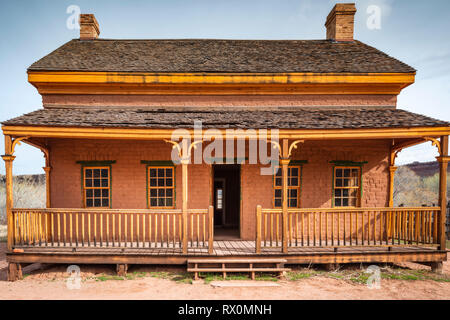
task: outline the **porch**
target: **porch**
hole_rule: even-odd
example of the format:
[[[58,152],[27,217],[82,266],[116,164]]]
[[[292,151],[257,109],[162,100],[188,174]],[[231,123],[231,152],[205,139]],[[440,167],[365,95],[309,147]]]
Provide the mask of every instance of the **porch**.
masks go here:
[[[63,263],[132,264],[186,264],[187,259],[197,256],[208,259],[231,257],[243,259],[271,256],[284,259],[291,264],[312,264],[413,261],[427,263],[441,261],[446,258],[446,251],[439,248],[438,230],[440,209],[436,207],[406,208],[324,209],[288,209],[287,251],[283,251],[282,209],[262,209],[259,205],[255,211],[256,234],[254,240],[214,240],[213,217],[213,208],[188,211],[186,234],[184,231],[181,210],[108,210],[78,209],[13,209],[13,251],[7,254],[9,263]]]

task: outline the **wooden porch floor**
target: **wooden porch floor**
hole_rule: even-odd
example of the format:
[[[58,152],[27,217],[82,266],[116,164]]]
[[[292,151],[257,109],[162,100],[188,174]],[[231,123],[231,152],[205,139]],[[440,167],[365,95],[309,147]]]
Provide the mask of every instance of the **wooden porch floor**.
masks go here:
[[[105,254],[112,255],[139,255],[162,256],[186,256],[180,247],[171,245],[169,247],[158,244],[152,247],[139,245],[130,243],[124,244],[120,247],[113,247],[104,243],[102,244],[80,246],[48,245],[43,244],[39,246],[15,246],[16,252],[25,253],[54,254],[101,255]],[[340,253],[355,253],[359,254],[381,252],[385,253],[406,252],[437,252],[436,247],[419,245],[400,245],[389,246],[384,244],[359,245],[348,246],[322,247],[318,246],[300,247],[289,247],[288,254],[283,254],[280,247],[265,247],[261,248],[261,256],[276,255],[290,255]],[[210,254],[207,247],[189,248],[187,255],[190,256],[255,256],[255,241],[235,240],[219,240],[214,242],[214,251]]]

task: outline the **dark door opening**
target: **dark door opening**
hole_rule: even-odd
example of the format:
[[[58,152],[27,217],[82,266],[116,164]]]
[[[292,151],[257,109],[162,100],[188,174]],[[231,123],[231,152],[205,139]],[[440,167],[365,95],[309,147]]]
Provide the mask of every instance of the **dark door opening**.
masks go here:
[[[240,239],[240,165],[213,165],[214,183],[213,193],[214,205],[214,222],[215,230],[214,239],[219,240]]]

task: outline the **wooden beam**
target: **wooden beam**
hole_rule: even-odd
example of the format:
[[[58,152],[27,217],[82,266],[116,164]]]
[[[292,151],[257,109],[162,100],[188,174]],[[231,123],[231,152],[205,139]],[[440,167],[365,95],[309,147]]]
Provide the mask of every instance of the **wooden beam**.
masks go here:
[[[4,135],[19,136],[25,136],[47,138],[71,138],[94,139],[119,139],[150,140],[171,139],[173,129],[140,129],[136,128],[78,127],[24,126],[3,126],[2,128]],[[404,138],[412,138],[437,137],[450,134],[450,127],[421,127],[405,128],[354,129],[279,129],[279,139],[294,139],[317,140],[350,139],[381,139]],[[199,132],[192,129],[186,129],[187,138],[196,139],[208,139],[216,137],[216,133],[208,133],[207,131]],[[244,133],[241,135],[237,134],[234,138],[247,139],[256,139],[261,138],[257,132],[254,134]],[[220,130],[225,137],[226,129]]]
[[[445,222],[446,218],[447,202],[447,174],[448,162],[450,159],[448,156],[448,136],[442,136],[440,140],[440,146],[441,154],[437,159],[439,163],[440,167],[439,192],[440,216],[438,229],[437,236],[438,241],[440,250],[446,250],[446,229]]]
[[[182,141],[181,153],[182,157],[181,156],[182,176],[182,205],[183,227],[183,253],[187,254],[188,250],[188,165],[189,161],[188,152],[189,152],[188,147],[188,143],[187,145],[188,140],[184,139]]]
[[[261,231],[262,223],[261,225],[262,213],[262,209],[261,205],[257,205],[256,214],[256,235],[255,252],[256,254],[260,254],[261,252]]]

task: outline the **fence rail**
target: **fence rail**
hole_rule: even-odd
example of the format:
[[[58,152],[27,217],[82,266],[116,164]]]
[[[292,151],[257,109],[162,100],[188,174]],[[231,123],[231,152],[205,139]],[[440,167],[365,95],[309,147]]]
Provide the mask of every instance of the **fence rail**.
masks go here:
[[[88,246],[101,247],[160,248],[183,248],[183,214],[180,209],[146,210],[98,209],[55,209],[13,209],[13,238],[15,246],[47,246],[84,247]],[[203,248],[213,247],[212,219],[213,211],[209,209],[190,209],[187,213],[187,219],[190,232],[186,233],[188,247]]]
[[[419,207],[417,208],[366,208],[344,209],[288,209],[287,220],[287,241],[288,247],[330,247],[353,246],[378,246],[382,245],[389,246],[419,244],[433,245],[439,243],[438,236],[439,207]],[[266,247],[281,247],[283,238],[282,225],[282,209],[263,209],[258,205],[256,218],[257,222],[256,243],[257,252]]]

